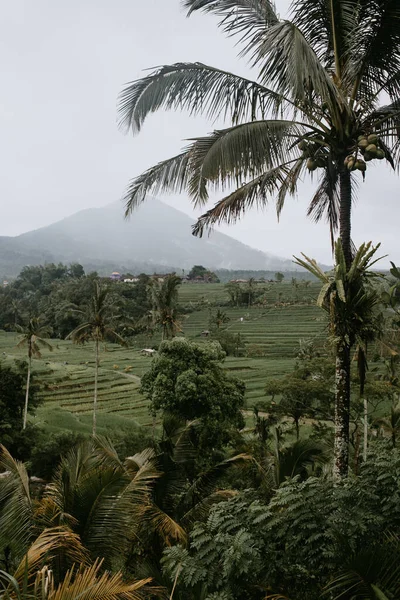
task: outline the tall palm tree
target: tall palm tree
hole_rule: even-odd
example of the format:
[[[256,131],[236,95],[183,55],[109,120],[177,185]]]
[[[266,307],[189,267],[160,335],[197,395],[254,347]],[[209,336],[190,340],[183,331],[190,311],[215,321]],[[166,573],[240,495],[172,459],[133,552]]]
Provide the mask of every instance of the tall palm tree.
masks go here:
[[[308,215],[317,221],[326,216],[330,226],[332,246],[337,229],[341,238],[347,270],[351,266],[353,255],[351,237],[351,208],[358,177],[364,177],[370,161],[384,159],[394,168],[400,159],[400,3],[395,0],[293,0],[291,20],[280,19],[271,0],[183,0],[190,14],[196,11],[216,14],[224,31],[231,36],[237,35],[259,78],[256,82],[201,63],[179,63],[162,67],[126,87],[120,98],[121,124],[135,133],[140,130],[147,116],[158,109],[187,109],[193,115],[204,114],[211,118],[223,115],[229,126],[192,141],[180,154],[149,169],[131,182],[126,195],[126,215],[144,200],[148,192],[186,192],[197,207],[206,204],[210,189],[240,186],[202,215],[194,227],[194,233],[199,235],[216,223],[237,221],[249,207],[266,205],[271,197],[275,197],[278,216],[283,208],[286,196],[295,194],[298,182],[308,173],[320,177],[308,208]],[[346,376],[350,371],[350,354],[338,353]],[[344,403],[348,404],[349,386],[346,382]],[[343,475],[348,468],[343,461]]]
[[[100,284],[96,280],[93,284],[93,294],[89,302],[83,309],[75,308],[70,309],[72,312],[81,317],[82,323],[75,328],[67,337],[77,344],[83,344],[89,341],[94,341],[95,361],[95,375],[94,388],[93,411],[93,425],[92,430],[93,436],[96,435],[97,413],[98,387],[98,374],[100,359],[100,342],[107,340],[111,340],[125,346],[127,342],[115,331],[115,324],[119,316],[115,312],[115,307],[110,288]]]
[[[21,334],[21,338],[17,346],[19,348],[26,348],[28,357],[28,364],[25,401],[23,416],[23,429],[26,429],[29,400],[30,380],[31,376],[32,358],[41,358],[40,348],[45,348],[50,351],[54,348],[43,338],[49,337],[51,330],[49,326],[44,323],[42,317],[30,317],[21,325],[15,323],[16,330]]]
[[[309,271],[323,284],[316,303],[328,313],[331,339],[336,348],[335,403],[335,448],[334,473],[337,478],[347,474],[349,454],[350,404],[350,361],[352,348],[356,346],[356,351],[360,384],[360,394],[363,398],[367,365],[367,346],[382,335],[382,323],[380,309],[380,298],[376,287],[368,284],[381,275],[370,268],[380,259],[373,259],[378,247],[372,247],[371,243],[361,245],[354,258],[350,269],[348,271],[340,238],[335,244],[335,254],[336,266],[333,274],[325,274],[315,261],[303,255],[303,259],[296,259],[296,263]],[[367,423],[368,411],[367,398],[365,400],[364,417]]]
[[[152,316],[153,324],[161,327],[162,335],[162,339],[169,339],[175,337],[178,332],[181,331],[180,324],[180,320],[181,314],[178,307],[178,289],[182,279],[173,273],[165,277],[163,281],[151,280],[150,289],[152,304]]]

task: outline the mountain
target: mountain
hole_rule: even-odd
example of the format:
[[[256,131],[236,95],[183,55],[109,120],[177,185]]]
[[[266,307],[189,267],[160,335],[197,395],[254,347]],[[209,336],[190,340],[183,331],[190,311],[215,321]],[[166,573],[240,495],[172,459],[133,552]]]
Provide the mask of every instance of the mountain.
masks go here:
[[[217,232],[200,239],[191,234],[192,219],[185,214],[154,198],[149,198],[132,215],[128,221],[123,219],[123,209],[119,201],[103,207],[83,210],[48,226],[13,237],[0,237],[0,276],[7,277],[15,276],[25,265],[42,264],[46,262],[79,262],[87,269],[94,269],[104,273],[111,270],[140,272],[174,269],[189,269],[195,264],[201,264],[212,269],[222,269],[285,270],[293,268],[293,262],[254,249],[224,234]]]

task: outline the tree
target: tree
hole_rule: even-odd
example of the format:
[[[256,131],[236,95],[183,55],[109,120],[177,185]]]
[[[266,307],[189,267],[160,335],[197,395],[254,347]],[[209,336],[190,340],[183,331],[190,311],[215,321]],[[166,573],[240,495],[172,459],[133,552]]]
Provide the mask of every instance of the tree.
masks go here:
[[[248,308],[250,308],[254,300],[255,295],[254,284],[255,286],[255,281],[254,277],[250,277],[247,282],[247,286],[246,293],[248,297]]]
[[[173,338],[180,330],[180,322],[181,312],[178,306],[178,289],[181,284],[181,278],[175,274],[171,274],[166,277],[161,282],[152,280],[150,284],[150,291],[152,303],[152,310],[151,312],[153,325],[157,325],[161,327],[162,335],[162,340]]]
[[[192,114],[205,114],[211,118],[224,114],[230,126],[193,141],[182,153],[149,169],[131,182],[126,195],[126,211],[128,215],[150,192],[185,191],[195,204],[203,204],[208,200],[210,188],[241,185],[201,216],[194,228],[194,233],[200,235],[215,223],[234,222],[255,204],[263,206],[275,195],[278,215],[283,208],[286,196],[295,194],[298,183],[308,171],[320,174],[317,188],[308,206],[308,215],[317,221],[324,217],[329,221],[332,247],[337,229],[341,240],[346,269],[350,269],[353,258],[351,235],[351,207],[358,175],[365,179],[368,161],[385,159],[394,169],[399,160],[400,88],[400,6],[397,0],[340,0],[316,3],[312,0],[299,0],[294,4],[291,20],[279,18],[270,0],[184,0],[189,12],[201,11],[215,13],[220,19],[220,25],[228,35],[238,35],[259,76],[257,82],[199,63],[179,63],[163,67],[126,87],[120,98],[121,124],[135,132],[139,131],[148,115],[159,109],[189,109]],[[345,380],[349,379],[350,359],[349,353],[340,351],[338,357]],[[342,386],[344,406],[349,402],[349,383]],[[347,468],[344,458],[340,471],[345,476]]]
[[[17,368],[13,368],[0,363],[0,438],[5,446],[18,458],[28,458],[34,444],[34,440],[36,429],[32,428],[29,432],[29,427],[21,435],[26,395],[25,387],[26,383],[26,361]],[[32,414],[40,403],[40,399],[37,394],[37,387],[33,385],[31,380],[29,399],[28,412]]]
[[[398,472],[400,465],[400,451],[387,452],[378,446],[368,462],[361,466],[361,477],[350,478],[344,483],[335,483],[330,479],[311,476],[303,481],[298,477],[289,476],[269,498],[248,490],[240,492],[227,501],[213,506],[206,521],[196,524],[186,547],[174,546],[165,550],[163,562],[165,572],[173,581],[179,568],[178,597],[194,599],[199,597],[198,589],[206,589],[208,597],[257,600],[264,598],[307,600],[320,600],[324,589],[336,591],[337,595],[328,593],[327,597],[355,600],[397,598],[400,590],[399,565],[400,547],[398,537],[400,512],[397,495],[399,489]],[[352,584],[335,590],[333,582],[346,573]],[[374,595],[367,595],[371,588],[378,592]]]
[[[370,285],[370,281],[380,277],[379,273],[370,270],[377,261],[373,258],[379,246],[373,248],[371,243],[361,245],[354,258],[350,269],[348,269],[341,239],[335,244],[335,268],[333,274],[323,272],[316,262],[303,255],[303,259],[296,259],[297,264],[307,269],[323,283],[317,302],[329,315],[330,336],[335,348],[336,359],[335,429],[334,472],[336,478],[347,476],[349,457],[351,358],[351,351],[356,346],[360,391],[360,395],[363,396],[367,364],[367,346],[381,335],[381,320],[379,311],[380,299],[376,287]]]
[[[23,429],[26,429],[28,411],[30,382],[32,363],[32,358],[41,358],[40,348],[44,348],[51,351],[53,348],[44,338],[50,336],[50,329],[44,322],[42,317],[28,317],[28,318],[23,325],[16,325],[16,330],[21,334],[21,338],[17,346],[19,348],[26,348],[28,359],[28,366],[26,384],[25,405],[23,415]]]
[[[3,593],[2,597],[12,600],[57,600],[61,598],[72,598],[83,597],[89,600],[141,600],[159,597],[163,597],[163,589],[150,587],[151,578],[135,581],[126,581],[121,570],[115,573],[103,572],[101,560],[88,567],[84,551],[73,546],[73,538],[71,534],[70,550],[74,550],[77,564],[81,563],[81,568],[71,567],[60,581],[55,582],[53,572],[48,563],[42,566],[37,557],[44,558],[43,547],[49,553],[57,543],[62,543],[67,536],[67,532],[63,532],[64,536],[49,540],[44,536],[35,543],[27,554],[14,576],[4,571],[0,571],[0,589]]]
[[[400,403],[398,402],[392,404],[390,414],[388,417],[380,417],[374,421],[374,425],[379,427],[384,433],[390,436],[391,442],[394,449],[396,446],[398,437],[400,433]]]
[[[126,345],[126,341],[116,332],[115,327],[117,321],[120,317],[115,312],[115,305],[109,288],[94,280],[93,283],[93,294],[88,304],[82,309],[74,307],[69,310],[82,319],[82,322],[73,331],[68,334],[67,339],[71,339],[75,344],[83,344],[89,341],[94,341],[95,361],[95,374],[94,387],[93,410],[93,426],[92,430],[93,436],[96,435],[97,400],[98,394],[98,372],[100,360],[100,342],[107,340],[111,340],[122,345]]]
[[[198,448],[200,456],[212,456],[220,453],[223,448],[244,425],[241,409],[244,404],[244,383],[227,375],[220,364],[225,355],[218,343],[198,344],[182,338],[177,338],[171,341],[165,341],[161,343],[157,357],[153,359],[150,370],[142,377],[141,391],[150,402],[151,410],[174,415],[186,421],[198,420],[199,425],[196,431]]]
[[[281,419],[287,417],[292,418],[296,432],[296,439],[300,438],[300,420],[305,416],[316,418],[320,417],[325,418],[329,417],[333,398],[333,393],[330,387],[330,380],[320,372],[325,365],[321,364],[317,361],[300,360],[295,366],[293,372],[280,379],[272,379],[268,381],[265,390],[270,399],[269,403],[266,409],[271,415]],[[280,400],[275,403],[275,396],[280,396]]]
[[[201,265],[194,265],[190,271],[187,277],[189,280],[193,280],[200,279],[204,281],[215,283],[219,282],[217,275],[213,272],[207,269]]]
[[[69,265],[68,273],[70,277],[79,279],[85,276],[85,272],[83,267],[81,264],[77,263],[73,263]]]
[[[230,282],[224,286],[230,298],[230,301],[232,305],[238,307],[240,303],[241,299],[241,289],[238,283]]]
[[[275,280],[279,283],[281,283],[282,282],[284,278],[284,274],[280,272],[276,272],[275,275]]]
[[[219,307],[216,312],[217,313],[213,313],[210,309],[209,322],[210,329],[216,328],[218,330],[223,329],[226,324],[230,321],[230,319],[226,312],[222,311]]]
[[[193,425],[186,426],[170,416],[163,424],[163,437],[157,444],[121,461],[112,443],[100,438],[94,438],[76,445],[63,456],[47,486],[35,498],[25,466],[17,462],[0,444],[0,473],[4,472],[0,494],[0,556],[9,545],[7,570],[17,565],[28,550],[46,533],[59,534],[63,526],[76,537],[85,550],[86,559],[101,559],[104,568],[111,569],[122,564],[133,573],[132,557],[136,556],[138,561],[151,562],[158,568],[163,549],[172,543],[186,543],[188,531],[196,520],[207,514],[212,504],[233,496],[233,490],[218,489],[221,478],[229,471],[252,462],[252,458],[245,454],[230,457],[200,473],[193,473],[192,463],[196,450],[189,440]],[[62,561],[57,574],[63,576],[66,564]]]

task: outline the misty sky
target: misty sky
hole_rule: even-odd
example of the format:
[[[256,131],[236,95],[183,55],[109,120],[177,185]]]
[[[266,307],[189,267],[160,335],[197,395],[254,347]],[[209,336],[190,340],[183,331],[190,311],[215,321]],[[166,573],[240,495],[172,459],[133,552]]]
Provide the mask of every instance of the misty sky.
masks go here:
[[[213,129],[214,124],[180,113],[159,113],[149,118],[139,137],[123,135],[117,126],[116,101],[124,83],[143,76],[143,69],[180,61],[200,61],[250,77],[251,73],[245,62],[237,57],[237,47],[217,29],[215,17],[199,15],[186,19],[178,0],[3,0],[1,4],[0,41],[2,64],[0,107],[1,134],[0,139],[1,167],[0,188],[0,235],[14,235],[49,224],[84,208],[103,205],[121,198],[129,180],[151,165],[176,153],[185,144],[184,139],[203,135]],[[278,225],[273,204],[263,213],[251,212],[237,225],[221,230],[254,247],[287,257],[302,251],[324,262],[330,262],[329,231],[325,224],[316,225],[307,221],[305,214],[313,183],[307,182],[299,191],[298,198],[289,200]],[[382,241],[382,251],[399,264],[400,181],[386,166],[368,166],[367,183],[360,182],[359,197],[354,210],[353,241]],[[194,214],[186,197],[165,197],[166,201],[189,214]],[[288,6],[287,0],[277,0],[278,9],[283,16]]]

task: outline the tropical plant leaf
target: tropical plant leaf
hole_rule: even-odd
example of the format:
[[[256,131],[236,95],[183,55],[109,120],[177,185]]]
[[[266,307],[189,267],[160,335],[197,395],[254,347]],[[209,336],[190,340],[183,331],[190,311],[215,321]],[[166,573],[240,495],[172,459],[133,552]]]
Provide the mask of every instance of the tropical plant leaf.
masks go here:
[[[228,117],[234,123],[265,117],[270,111],[276,115],[281,111],[285,111],[289,105],[283,96],[255,82],[225,71],[200,63],[178,63],[168,66],[163,66],[144,78],[129,84],[122,92],[119,105],[120,123],[125,129],[132,129],[133,133],[139,132],[148,114],[160,109],[179,109],[188,110],[191,115],[204,114],[209,118]]]
[[[213,208],[209,210],[200,217],[192,229],[194,235],[201,237],[205,230],[212,228],[213,225],[225,222],[229,224],[236,222],[247,210],[254,206],[261,208],[267,204],[270,196],[277,193],[280,185],[288,171],[286,164],[272,169],[248,183],[242,186],[232,193],[218,202]]]

